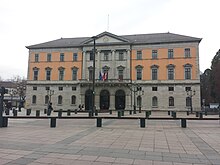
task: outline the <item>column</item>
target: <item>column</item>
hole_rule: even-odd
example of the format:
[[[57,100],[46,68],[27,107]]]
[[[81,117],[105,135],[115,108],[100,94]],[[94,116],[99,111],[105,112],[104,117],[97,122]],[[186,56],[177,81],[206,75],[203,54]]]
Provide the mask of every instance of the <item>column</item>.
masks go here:
[[[116,75],[116,59],[115,54],[116,56],[115,51],[115,50],[110,51],[112,52],[112,67],[113,73],[112,74],[114,78]]]
[[[87,56],[86,55],[86,51],[83,51],[83,55],[82,60],[83,58],[83,62],[82,66],[83,64],[82,69],[82,79],[86,79],[87,67],[86,60],[87,62],[86,58]]]
[[[126,56],[127,54],[126,61],[127,59],[126,66],[126,73],[125,74],[129,77],[126,77],[126,79],[130,79],[131,77],[130,73],[130,69],[132,69],[131,66],[130,53],[131,50],[129,49],[127,49],[127,52]]]

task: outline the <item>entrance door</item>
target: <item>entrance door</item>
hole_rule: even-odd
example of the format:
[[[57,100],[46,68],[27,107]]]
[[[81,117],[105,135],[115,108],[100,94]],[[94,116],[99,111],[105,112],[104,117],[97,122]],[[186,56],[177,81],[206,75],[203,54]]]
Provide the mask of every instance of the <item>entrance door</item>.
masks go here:
[[[92,90],[90,89],[86,91],[85,96],[85,109],[86,111],[91,110],[92,110]]]
[[[116,110],[123,109],[125,109],[125,92],[122,90],[117,90],[115,94],[115,106]]]
[[[110,101],[110,94],[108,90],[102,90],[100,94],[100,110],[108,110],[109,109]]]

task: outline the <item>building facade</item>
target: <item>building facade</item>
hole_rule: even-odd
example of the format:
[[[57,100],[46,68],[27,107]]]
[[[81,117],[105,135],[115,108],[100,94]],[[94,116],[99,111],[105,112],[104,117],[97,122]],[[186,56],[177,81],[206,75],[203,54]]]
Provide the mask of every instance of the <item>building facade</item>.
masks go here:
[[[78,109],[79,105],[84,105],[86,110],[90,110],[92,105],[93,69],[94,64],[92,60],[95,60],[95,105],[97,110],[123,109],[128,110],[141,107],[144,110],[186,110],[191,106],[195,109],[200,109],[200,88],[199,55],[199,44],[202,39],[170,33],[143,34],[119,36],[108,32],[104,32],[93,38],[89,37],[75,38],[63,38],[39,44],[28,46],[29,52],[28,71],[26,91],[26,104],[27,108],[38,109],[42,110],[47,107],[48,102],[52,101],[54,109]],[[188,91],[195,91],[192,96],[187,95]],[[94,54],[94,44],[96,49]]]

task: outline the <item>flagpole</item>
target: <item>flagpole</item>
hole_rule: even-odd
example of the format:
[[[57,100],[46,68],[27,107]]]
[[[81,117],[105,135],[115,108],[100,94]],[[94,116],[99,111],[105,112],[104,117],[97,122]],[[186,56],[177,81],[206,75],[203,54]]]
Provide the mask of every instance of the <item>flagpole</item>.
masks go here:
[[[92,109],[91,116],[94,116],[95,106],[95,65],[96,55],[95,57],[96,49],[96,42],[95,41],[97,37],[95,36],[92,37],[94,43],[93,46],[93,76],[92,91]]]

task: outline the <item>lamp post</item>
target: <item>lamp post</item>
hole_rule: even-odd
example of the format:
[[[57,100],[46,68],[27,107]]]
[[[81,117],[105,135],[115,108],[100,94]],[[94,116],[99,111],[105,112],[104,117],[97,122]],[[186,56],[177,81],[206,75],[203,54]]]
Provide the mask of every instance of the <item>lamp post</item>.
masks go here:
[[[93,41],[93,75],[92,79],[93,77],[92,90],[92,105],[91,116],[93,116],[95,111],[95,63],[96,55],[95,57],[96,51],[96,41],[97,37],[95,36],[92,37]]]
[[[137,87],[138,95],[138,103],[139,109],[139,113],[141,113],[142,99],[142,95],[144,95],[144,90],[141,89],[143,88],[139,86]]]
[[[136,114],[136,106],[137,108],[136,103],[136,98],[137,100],[136,95],[137,91],[139,96],[144,94],[144,92],[145,91],[141,90],[140,84],[137,84],[134,82],[131,87],[130,90],[133,92],[134,102],[133,106],[134,114]],[[141,105],[139,105],[139,108],[141,108]],[[140,111],[142,109],[139,109],[139,113]]]
[[[196,91],[194,89],[193,92],[191,89],[186,91],[187,93],[187,95],[190,99],[190,108],[191,114],[193,112],[192,99],[192,98],[196,93]]]
[[[13,106],[13,96],[15,96],[17,92],[16,90],[12,89],[10,89],[9,93],[11,97],[11,107],[10,108],[14,107]]]
[[[51,96],[54,95],[54,90],[47,90],[47,94],[49,98],[48,106],[51,102]]]

